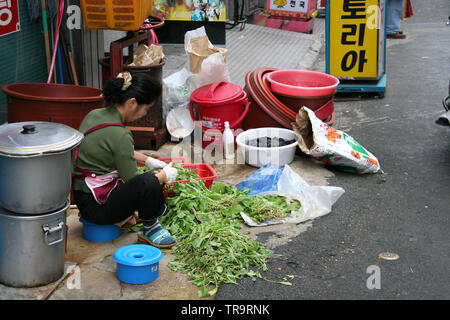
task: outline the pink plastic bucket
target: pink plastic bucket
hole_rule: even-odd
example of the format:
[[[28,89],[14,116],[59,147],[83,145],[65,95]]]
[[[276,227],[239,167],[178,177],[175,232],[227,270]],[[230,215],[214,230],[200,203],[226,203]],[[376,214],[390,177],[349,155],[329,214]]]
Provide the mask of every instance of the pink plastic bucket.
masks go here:
[[[267,77],[273,92],[280,95],[303,97],[314,97],[331,96],[335,94],[339,83],[339,79],[331,75],[324,73],[306,70],[278,70],[268,74]]]

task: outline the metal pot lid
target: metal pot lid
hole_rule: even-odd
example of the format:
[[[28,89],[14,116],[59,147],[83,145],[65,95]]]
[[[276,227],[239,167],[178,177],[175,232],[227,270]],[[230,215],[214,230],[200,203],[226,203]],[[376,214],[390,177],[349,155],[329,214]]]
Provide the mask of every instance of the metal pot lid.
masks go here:
[[[49,122],[18,122],[16,123],[7,123],[0,126],[0,154],[19,157],[24,156],[35,156],[44,154],[60,152],[74,148],[80,143],[84,136],[82,133],[64,124]]]

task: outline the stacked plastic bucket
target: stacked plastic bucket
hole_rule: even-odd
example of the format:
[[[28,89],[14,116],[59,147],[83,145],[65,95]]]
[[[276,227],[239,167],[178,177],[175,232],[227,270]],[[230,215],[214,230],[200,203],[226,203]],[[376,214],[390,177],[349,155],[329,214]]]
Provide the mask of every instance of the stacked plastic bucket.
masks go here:
[[[245,89],[248,93],[250,105],[247,115],[243,123],[243,127],[245,130],[253,128],[268,127],[283,127],[288,129],[292,129],[292,122],[295,122],[299,110],[304,106],[309,108],[314,111],[317,117],[329,125],[333,124],[335,120],[334,106],[333,97],[336,92],[339,81],[336,77],[324,73],[305,70],[279,70],[271,68],[259,68],[252,72],[247,73],[245,80],[246,84]]]

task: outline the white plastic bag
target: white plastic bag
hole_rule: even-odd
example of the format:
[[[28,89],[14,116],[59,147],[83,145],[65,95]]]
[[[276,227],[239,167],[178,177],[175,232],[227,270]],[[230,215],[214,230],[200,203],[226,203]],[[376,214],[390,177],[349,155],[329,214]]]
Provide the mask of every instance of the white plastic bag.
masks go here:
[[[340,197],[345,191],[342,187],[328,186],[311,186],[305,181],[286,164],[278,183],[278,192],[291,198],[299,200],[301,203],[301,213],[297,218],[296,222],[301,222],[319,217],[327,214],[331,212],[332,206]]]
[[[180,70],[163,79],[163,117],[166,118],[170,111],[175,108],[182,107],[189,109],[190,95],[192,91],[189,85],[188,80],[191,74],[186,68]]]
[[[220,53],[216,53],[207,57],[202,63],[201,72],[197,74],[193,74],[191,78],[192,83],[194,87],[198,88],[207,85],[211,84],[218,81],[230,82],[230,78],[227,66],[222,54]]]
[[[272,191],[260,193],[260,195],[279,195],[284,196],[289,199],[295,199],[300,201],[301,205],[299,212],[291,212],[291,216],[287,218],[270,220],[258,224],[252,220],[241,211],[241,215],[247,225],[252,226],[265,226],[284,223],[300,223],[323,216],[331,212],[333,205],[345,191],[344,188],[332,186],[311,186],[305,181],[286,164],[277,184],[277,192]]]
[[[318,160],[331,165],[344,171],[358,173],[375,173],[381,170],[378,159],[349,135],[342,131],[332,128],[316,117],[314,112],[308,108],[302,107],[297,115],[296,121],[292,126],[297,135],[299,148],[306,154]]]

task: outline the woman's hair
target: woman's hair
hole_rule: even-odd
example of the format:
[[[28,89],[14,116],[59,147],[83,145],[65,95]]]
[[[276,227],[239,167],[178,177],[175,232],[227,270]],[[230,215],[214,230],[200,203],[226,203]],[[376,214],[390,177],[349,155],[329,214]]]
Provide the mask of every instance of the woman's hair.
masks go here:
[[[128,99],[135,98],[138,104],[138,105],[147,104],[151,104],[162,94],[162,86],[151,78],[148,74],[141,72],[137,73],[131,73],[132,78],[131,80],[131,84],[126,90],[122,90],[126,79],[119,77],[110,78],[104,86],[102,91],[107,107],[111,106],[124,104]]]

